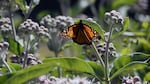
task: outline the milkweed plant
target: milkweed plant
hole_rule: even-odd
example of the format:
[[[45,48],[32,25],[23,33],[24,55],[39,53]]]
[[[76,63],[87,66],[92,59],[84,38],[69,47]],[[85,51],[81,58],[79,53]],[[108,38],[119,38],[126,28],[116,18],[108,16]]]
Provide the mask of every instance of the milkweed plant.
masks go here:
[[[89,18],[87,17],[83,19],[74,17],[68,16],[59,15],[54,17],[49,14],[42,17],[39,21],[35,21],[29,17],[34,8],[39,4],[40,0],[31,0],[29,4],[26,3],[26,1],[14,0],[16,1],[10,0],[2,0],[0,6],[2,13],[0,19],[0,64],[0,84],[149,84],[150,79],[149,60],[149,54],[142,53],[140,52],[136,52],[128,54],[122,54],[117,48],[118,43],[120,47],[123,43],[122,38],[122,34],[124,34],[129,26],[129,17],[123,17],[120,12],[113,10],[104,14],[104,18],[97,20],[99,21],[103,21],[104,26],[94,18]],[[61,34],[62,31],[66,29],[71,25],[78,23],[81,19],[84,24],[88,25],[92,29],[98,32],[99,37],[92,39],[92,43],[89,45],[79,45],[73,42],[71,39],[63,37]],[[69,52],[72,53],[74,49],[71,47],[78,47],[82,48],[82,52],[83,52],[81,56],[60,56],[60,52],[61,54],[66,49],[70,49]],[[38,52],[42,41],[46,42],[47,49],[54,53],[54,57],[48,57],[41,56],[43,55]],[[23,14],[22,19],[18,22],[14,22],[16,21],[15,16],[15,10],[21,10]],[[81,52],[79,49],[78,52]],[[82,40],[82,34],[81,37]]]

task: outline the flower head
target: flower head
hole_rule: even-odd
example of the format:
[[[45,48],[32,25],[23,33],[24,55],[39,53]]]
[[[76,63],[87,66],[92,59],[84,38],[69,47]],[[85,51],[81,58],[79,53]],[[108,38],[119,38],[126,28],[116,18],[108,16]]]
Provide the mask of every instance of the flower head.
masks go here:
[[[11,23],[9,18],[5,17],[7,18],[1,18],[0,21],[0,31],[4,32],[7,31],[11,31],[12,29]]]
[[[44,36],[49,37],[48,33],[48,29],[43,26],[41,26],[37,23],[32,21],[31,19],[28,19],[22,23],[19,27],[18,30],[21,35],[23,32],[23,35],[32,35],[30,34],[36,35],[42,37],[40,36]]]
[[[9,43],[7,42],[1,42],[0,45],[0,59],[3,58],[7,51],[9,46]]]
[[[105,13],[104,20],[107,24],[112,25],[113,25],[114,28],[118,31],[120,31],[123,26],[123,24],[124,20],[120,13],[114,10],[113,10],[109,12],[107,12]]]
[[[123,77],[122,82],[122,84],[142,84],[141,80],[140,82],[140,77],[138,76],[133,76],[135,77],[129,76],[125,77]]]
[[[61,51],[61,47],[64,45],[67,40],[61,37],[61,34],[60,34],[64,28],[68,27],[69,25],[73,24],[73,18],[72,18],[68,16],[57,16],[54,18],[49,15],[47,15],[41,19],[40,24],[48,28],[49,34],[50,37],[48,42],[47,45],[48,43],[48,48],[55,53],[55,54],[60,52]]]
[[[86,77],[82,77],[76,76],[71,79],[72,78],[65,77],[57,78],[53,76],[49,77],[45,75],[43,75],[39,77],[39,80],[40,84],[99,84],[99,82],[93,83],[90,79],[89,81]]]
[[[116,50],[113,44],[114,43],[109,43],[109,47],[108,50],[109,56],[114,57],[116,57]],[[105,56],[106,47],[106,43],[102,43],[104,44],[99,44],[98,43],[97,48],[100,54],[101,52],[102,56]]]
[[[18,9],[18,6],[14,0],[1,0],[0,3],[0,10],[2,11],[2,15],[5,16],[5,13],[8,14],[8,10],[14,11]]]
[[[72,20],[74,19],[68,16],[57,16],[54,18],[53,18],[49,15],[47,15],[41,19],[40,24],[45,26],[50,29],[53,28],[55,28],[59,30],[60,31],[61,31],[68,26],[72,24],[73,24],[74,21]]]
[[[27,53],[27,65],[32,65],[41,64],[42,63],[41,60],[39,60],[35,54],[33,54],[29,53],[28,55]],[[15,55],[12,55],[10,58],[11,62],[14,63],[23,64],[23,60],[24,60],[25,53],[21,53],[23,54],[19,56]]]

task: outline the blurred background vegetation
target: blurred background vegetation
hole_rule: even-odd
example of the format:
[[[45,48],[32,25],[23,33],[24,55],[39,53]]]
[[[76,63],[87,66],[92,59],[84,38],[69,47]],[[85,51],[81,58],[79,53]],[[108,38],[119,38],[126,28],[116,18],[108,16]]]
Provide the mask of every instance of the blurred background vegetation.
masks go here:
[[[149,12],[150,5],[150,1],[148,0],[103,0],[56,0],[52,1],[48,0],[41,0],[39,4],[39,5],[36,6],[31,13],[30,18],[35,21],[39,21],[42,17],[48,14],[49,14],[53,17],[60,15],[69,16],[73,17],[74,18],[82,17],[83,18],[92,18],[98,22],[104,29],[106,32],[105,26],[108,26],[104,23],[103,18],[104,20],[104,13],[112,10],[116,10],[120,12],[125,18],[126,16],[130,18],[130,21],[129,26],[126,32],[125,32],[116,39],[114,39],[115,46],[118,52],[119,52],[122,54],[128,54],[136,51],[145,53],[149,54],[150,52],[150,27],[150,10]],[[78,56],[82,54],[81,49],[78,48],[82,48],[81,47],[75,44],[71,45],[75,48],[71,49],[71,53],[70,54],[68,50],[65,50],[66,52],[68,51],[69,54],[65,56]],[[47,55],[44,51],[43,55],[48,56],[52,54],[51,52],[50,54],[45,44],[41,44],[41,46],[40,51],[43,52],[43,50],[47,52]],[[21,15],[22,17],[21,11],[18,11],[17,12],[18,15],[18,12],[19,12],[19,16]],[[27,0],[27,3],[31,2],[29,1],[31,0]],[[117,36],[117,32],[116,34],[113,36]],[[60,56],[62,56],[61,53]]]
[[[55,1],[47,0],[41,0],[40,1],[39,4],[34,7],[33,8],[28,18],[29,18],[39,23],[42,18],[47,15],[51,15],[51,17],[55,17],[61,15],[66,16],[70,16],[74,18],[84,18],[82,19],[93,18],[99,24],[101,25],[103,29],[107,32],[108,31],[107,26],[104,21],[104,16],[105,12],[108,12],[112,10],[116,10],[120,12],[123,16],[124,17],[129,17],[130,20],[129,25],[127,31],[122,34],[123,35],[118,35],[118,32],[115,32],[113,36],[114,37],[113,42],[117,50],[118,55],[119,54],[124,55],[130,54],[134,52],[142,52],[148,54],[150,54],[150,10],[149,12],[150,6],[150,1],[148,0],[53,0]],[[69,41],[68,44],[63,46],[63,51],[58,55],[61,56],[75,56],[84,57],[84,52],[83,47]],[[14,10],[14,15],[13,17],[16,29],[20,24],[21,24],[26,16],[25,17],[24,11],[23,4],[26,3],[26,5],[30,5],[31,0],[26,0],[22,2],[21,0],[16,0],[20,5],[20,9],[15,10],[15,7]],[[48,40],[44,38],[40,44],[38,52],[39,52],[41,58],[46,57],[53,57],[54,53],[50,50],[48,49],[47,44]],[[9,16],[9,15],[6,11],[8,10],[1,10],[0,12],[1,17]],[[0,3],[1,7],[1,9],[5,6],[5,3]],[[34,0],[35,2],[40,0],[35,0]],[[10,4],[14,4],[13,2]]]
[[[112,38],[112,42],[114,45],[117,51],[116,56],[127,56],[135,53],[136,52],[140,53],[144,53],[144,56],[149,56],[150,52],[150,10],[149,12],[150,6],[150,0],[52,0],[40,0],[39,4],[32,8],[31,13],[30,13],[28,18],[29,18],[38,23],[40,23],[41,19],[45,16],[49,14],[52,18],[56,17],[60,15],[65,16],[70,16],[73,18],[80,18],[84,19],[91,18],[99,24],[100,24],[105,32],[106,32],[110,31],[107,29],[108,25],[104,23],[104,14],[112,10],[116,10],[120,12],[123,17],[129,17],[129,24],[126,30],[120,35],[116,30],[113,34]],[[48,47],[49,39],[42,38],[38,47],[38,52],[40,60],[41,59],[52,57],[79,57],[79,58],[91,60],[91,58],[87,56],[93,54],[92,50],[86,50],[88,49],[86,46],[77,44],[72,42],[71,40],[67,41],[60,49],[60,51],[56,56],[56,52],[51,48],[53,47],[49,46]],[[16,29],[17,31],[17,29],[22,22],[26,19],[27,19],[25,15],[25,9],[23,6],[22,2],[28,2],[25,4],[30,5],[31,0],[16,0],[17,3],[21,2],[20,9],[14,11],[14,15],[13,17]],[[5,12],[7,10],[1,10],[0,12],[0,16],[3,17],[9,16],[9,13]],[[146,70],[140,71],[138,72],[140,73],[145,72],[145,73],[149,72],[149,68],[144,69]],[[140,60],[145,61],[148,57],[144,58],[142,54]],[[0,3],[2,9],[3,8],[2,6],[6,4]],[[140,59],[135,57],[133,60]],[[5,33],[1,35],[5,36]],[[113,80],[113,81],[117,80],[117,78]],[[122,57],[119,61],[123,59]],[[33,1],[37,1],[39,0],[35,0]],[[61,28],[64,29],[66,28]],[[60,41],[59,39],[58,42]],[[145,75],[140,75],[143,76]]]

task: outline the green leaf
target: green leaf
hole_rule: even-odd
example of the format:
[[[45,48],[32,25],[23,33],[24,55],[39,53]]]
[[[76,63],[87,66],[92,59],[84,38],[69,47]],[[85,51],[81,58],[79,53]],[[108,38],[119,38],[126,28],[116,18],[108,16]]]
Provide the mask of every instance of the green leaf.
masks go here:
[[[89,68],[91,67],[87,64],[89,63],[87,63],[82,60],[75,58],[52,58],[50,59],[46,59],[45,58],[44,63],[55,63],[53,64],[57,63],[60,67],[65,68],[69,70],[70,70],[79,71],[77,70],[88,72],[92,72],[92,68]],[[93,72],[92,74],[94,74]]]
[[[26,5],[26,0],[15,0],[16,4],[18,4],[21,10],[25,12],[27,9],[26,10],[27,3]]]
[[[7,38],[9,39],[6,39],[9,44],[9,50],[13,53],[17,55],[21,54],[24,50],[21,44],[15,40],[11,38]]]
[[[142,31],[138,32],[133,32],[135,36],[140,37],[144,37],[145,36],[146,38],[146,33]]]
[[[14,75],[15,74],[5,74],[7,75],[0,76],[0,84],[4,84],[5,80],[6,81]],[[10,84],[12,83],[7,83]]]
[[[113,0],[111,7],[112,9],[116,9],[120,7],[120,6],[127,5],[131,5],[137,2],[135,1],[137,0],[129,0],[131,1],[125,0]]]
[[[55,64],[56,62],[59,66],[60,67],[64,69],[66,69],[70,71],[78,72],[82,73],[86,73],[90,74],[94,76],[98,79],[101,80],[99,79],[103,79],[104,75],[104,72],[100,64],[99,64],[92,62],[87,62],[83,60],[76,58],[53,58],[49,59],[45,59],[44,62],[45,63],[51,63],[49,64],[54,63]]]
[[[119,57],[119,58],[115,60],[113,68],[111,70],[110,75],[112,75],[118,70],[130,62],[131,60],[129,56],[123,56]]]
[[[130,17],[125,17],[124,19],[123,28],[123,32],[124,32],[128,29],[129,25],[129,21],[130,23],[129,18]]]
[[[92,68],[94,70],[95,74],[99,79],[100,77],[100,80],[104,80],[104,71],[103,67],[99,64],[95,62],[88,62],[88,63]]]
[[[15,72],[22,69],[21,65],[20,64],[12,63],[8,63],[10,67],[13,71],[14,72]]]
[[[112,69],[111,68],[110,77],[111,80],[115,77],[123,73],[124,72],[126,72],[134,70],[142,69],[146,67],[147,65],[147,63],[139,61],[132,61],[132,60],[131,56],[122,56],[120,57],[116,60]]]
[[[150,72],[146,73],[146,74],[144,78],[145,81],[150,81]]]
[[[73,42],[67,41],[61,48],[60,50],[62,51],[69,47],[73,45]]]
[[[150,42],[149,41],[143,38],[138,38],[138,41],[142,44],[143,44],[144,49],[146,50],[150,49],[150,44],[149,46]]]
[[[123,33],[128,29],[129,25],[129,18],[127,17],[124,18],[123,28],[121,32],[119,32],[119,35]]]
[[[132,61],[148,61],[149,57],[150,59],[150,54],[147,54],[139,52],[136,52],[132,53],[131,57]]]
[[[131,48],[128,47],[121,50],[121,55],[126,55],[131,53]]]
[[[43,74],[45,74],[49,72],[49,71],[53,71],[56,67],[62,67],[60,68],[65,69],[77,72],[86,73],[90,74],[94,76],[99,79],[100,80],[99,78],[102,78],[103,76],[103,72],[105,72],[101,69],[103,68],[98,64],[93,62],[87,62],[83,60],[76,58],[49,58],[51,59],[46,59],[43,64],[40,64],[32,66],[29,67],[18,71],[15,73],[7,75],[5,75],[1,77],[0,78],[0,83],[3,84],[22,84],[34,78],[36,78]]]
[[[142,27],[146,29],[149,27],[149,22],[148,21],[144,21],[143,23],[142,21]]]
[[[3,84],[22,84],[34,78],[38,77],[43,74],[48,73],[51,69],[52,71],[53,67],[58,66],[54,64],[37,64],[39,65],[32,66],[21,70],[16,72],[17,73],[12,74],[11,77],[7,76],[1,77],[0,79],[5,79],[5,78],[8,80],[4,81],[3,80]]]

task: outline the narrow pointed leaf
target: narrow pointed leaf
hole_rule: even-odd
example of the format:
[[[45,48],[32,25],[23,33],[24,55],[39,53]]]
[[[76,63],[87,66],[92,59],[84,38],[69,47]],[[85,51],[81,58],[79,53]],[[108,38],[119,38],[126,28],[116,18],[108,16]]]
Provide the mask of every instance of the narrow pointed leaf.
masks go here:
[[[14,75],[15,74],[5,74],[7,75],[0,76],[0,84],[4,84],[5,82],[6,81]]]
[[[76,72],[86,73],[90,74],[94,76],[98,79],[100,80],[100,77],[103,77],[103,70],[100,69],[102,69],[100,65],[93,62],[87,62],[83,60],[76,58],[49,58],[51,59],[46,59],[43,64],[40,64],[32,66],[29,67],[18,71],[15,73],[8,75],[7,75],[0,77],[0,79],[3,79],[3,81],[0,81],[3,84],[22,84],[34,78],[36,78],[43,74],[45,74],[51,71],[55,70],[56,67],[62,67],[60,68]]]
[[[113,0],[111,7],[112,9],[116,9],[121,6],[126,5],[131,5],[135,3],[137,1],[135,0],[129,0],[131,1],[125,0]]]
[[[30,80],[39,76],[43,74],[48,73],[48,71],[52,70],[52,67],[56,66],[53,64],[40,64],[38,65],[32,66],[21,70],[16,72],[17,73],[12,74],[12,76],[11,77],[7,76],[5,77],[1,77],[4,79],[5,78],[9,78],[5,81],[3,81],[3,83],[1,84],[22,84]]]
[[[119,69],[114,73],[112,75],[110,78],[111,81],[114,77],[115,77],[121,74],[121,73],[130,71],[134,70],[145,69],[143,68],[147,67],[147,63],[141,62],[137,62],[139,61],[135,62],[132,62],[124,66]]]
[[[110,78],[111,80],[115,77],[121,74],[126,71],[130,71],[135,70],[142,69],[147,66],[147,63],[140,61],[135,61],[139,59],[136,59],[136,60],[132,57],[134,56],[122,56],[118,58],[114,63],[114,65],[111,70],[110,74]]]
[[[14,72],[15,72],[22,69],[22,68],[20,64],[12,63],[8,63],[8,64],[12,70]]]
[[[103,67],[99,64],[95,62],[88,62],[88,63],[92,68],[93,69],[95,74],[97,77],[97,78],[101,78],[98,80],[104,80],[104,71]]]
[[[26,5],[27,5],[25,0],[15,0],[16,4],[19,5],[19,6],[22,11],[26,11]]]
[[[124,32],[128,29],[129,25],[129,21],[130,23],[129,18],[130,17],[125,17],[124,19],[123,28],[123,32]]]
[[[127,17],[124,18],[123,28],[121,32],[119,32],[119,35],[122,34],[128,29],[129,25],[129,18]]]
[[[9,44],[9,50],[13,53],[17,55],[21,54],[23,51],[24,50],[21,44],[15,40],[11,38],[7,38],[9,39],[6,39]]]

